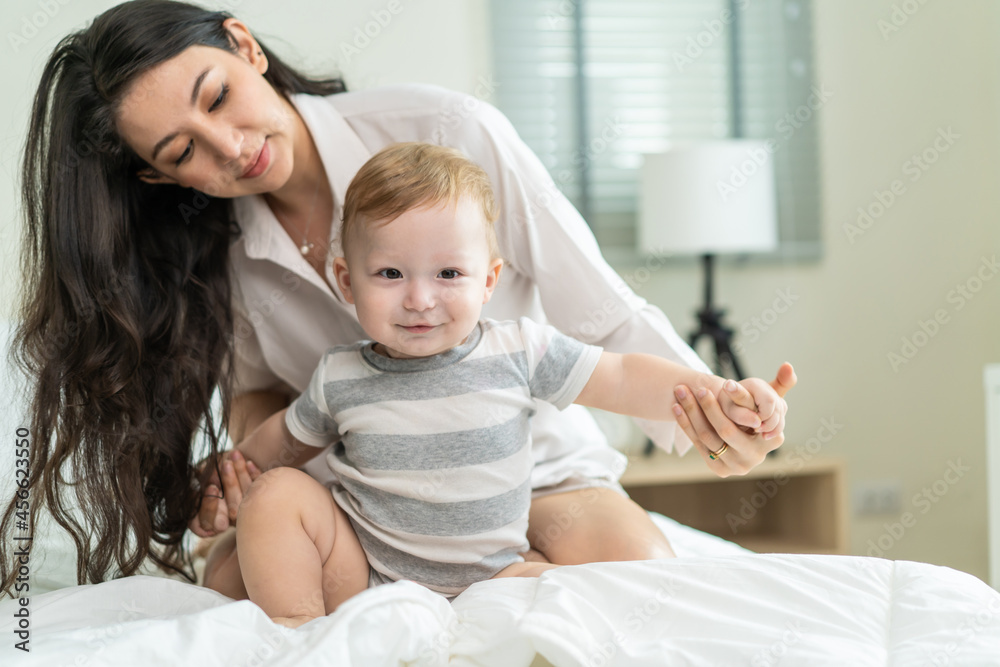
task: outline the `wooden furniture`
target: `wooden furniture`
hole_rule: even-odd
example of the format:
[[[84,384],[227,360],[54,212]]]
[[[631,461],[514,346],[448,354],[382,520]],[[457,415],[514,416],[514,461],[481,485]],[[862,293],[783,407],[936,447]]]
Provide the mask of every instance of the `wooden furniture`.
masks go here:
[[[760,553],[848,553],[847,516],[844,463],[838,460],[816,458],[801,450],[771,457],[744,476],[717,477],[693,449],[683,458],[657,449],[651,457],[633,456],[620,481],[634,501],[648,510],[655,511],[689,526],[718,536]]]

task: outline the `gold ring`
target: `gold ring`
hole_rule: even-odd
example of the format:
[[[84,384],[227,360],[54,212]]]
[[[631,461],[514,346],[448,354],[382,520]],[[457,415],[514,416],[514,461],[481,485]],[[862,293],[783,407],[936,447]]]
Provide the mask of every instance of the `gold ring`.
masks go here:
[[[709,450],[709,459],[714,460],[720,459],[723,454],[729,449],[729,445],[725,442],[722,447],[717,451]]]

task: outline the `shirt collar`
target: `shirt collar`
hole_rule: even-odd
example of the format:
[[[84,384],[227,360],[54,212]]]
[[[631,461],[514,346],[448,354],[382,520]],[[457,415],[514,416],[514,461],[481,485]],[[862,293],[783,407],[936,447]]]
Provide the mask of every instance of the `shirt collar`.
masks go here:
[[[377,370],[391,372],[413,372],[434,370],[448,366],[462,360],[478,346],[483,334],[481,320],[466,339],[460,344],[455,347],[435,355],[424,357],[400,359],[385,356],[374,351],[375,342],[369,342],[360,349],[363,359]]]
[[[348,185],[362,165],[371,157],[371,153],[335,107],[331,98],[304,94],[294,94],[289,99],[302,118],[316,145],[333,193],[334,205],[334,224],[331,229],[331,252],[336,256],[340,251],[339,244],[334,242],[339,228],[343,201]],[[293,244],[279,243],[278,223],[262,195],[249,195],[233,199],[234,211],[241,228],[247,256],[256,259],[271,259],[287,266],[298,253]]]

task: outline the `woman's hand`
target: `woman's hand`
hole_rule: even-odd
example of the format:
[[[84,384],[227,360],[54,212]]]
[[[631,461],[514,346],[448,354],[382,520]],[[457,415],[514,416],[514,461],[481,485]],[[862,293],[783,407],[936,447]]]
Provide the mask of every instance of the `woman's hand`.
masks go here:
[[[202,465],[202,479],[203,497],[199,513],[189,524],[189,528],[199,537],[209,537],[222,532],[235,524],[238,509],[243,497],[253,480],[262,474],[256,465],[247,459],[237,450],[228,450],[220,455],[218,469],[207,459]],[[220,482],[219,474],[220,470],[222,478]]]
[[[762,462],[767,453],[779,447],[783,441],[783,411],[780,426],[767,434],[772,437],[765,440],[764,433],[742,428],[725,415],[715,395],[710,390],[701,391],[681,385],[675,389],[675,398],[683,410],[676,418],[678,424],[690,438],[710,469],[721,477],[744,474]],[[775,379],[770,384],[779,397],[783,396],[798,382],[791,364],[785,363],[779,369]],[[710,454],[718,453],[725,445],[729,447],[714,459]],[[773,425],[765,418],[764,429]],[[735,404],[743,404],[738,398]]]

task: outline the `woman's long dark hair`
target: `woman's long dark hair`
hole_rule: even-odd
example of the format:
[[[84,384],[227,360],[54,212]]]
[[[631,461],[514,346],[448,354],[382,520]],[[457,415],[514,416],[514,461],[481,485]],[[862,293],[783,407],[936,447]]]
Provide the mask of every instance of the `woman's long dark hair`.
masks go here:
[[[228,201],[170,185],[149,185],[137,179],[137,171],[148,166],[126,145],[115,129],[115,116],[131,83],[151,68],[198,44],[236,52],[236,45],[222,23],[231,15],[169,0],[134,0],[105,11],[86,29],[62,40],[46,63],[34,102],[24,155],[22,192],[25,221],[22,262],[24,290],[12,357],[34,382],[30,413],[30,525],[43,504],[76,543],[78,583],[134,574],[148,557],[162,568],[193,580],[191,560],[181,541],[188,523],[200,508],[200,492],[192,446],[199,431],[214,456],[223,441],[231,396],[232,315],[229,246],[239,232]],[[261,44],[270,66],[264,77],[284,96],[296,93],[327,95],[345,90],[340,79],[313,80],[299,74]],[[0,594],[11,592],[18,569],[13,555],[16,497],[0,520]],[[214,419],[210,399],[218,386],[224,405],[221,423]]]

